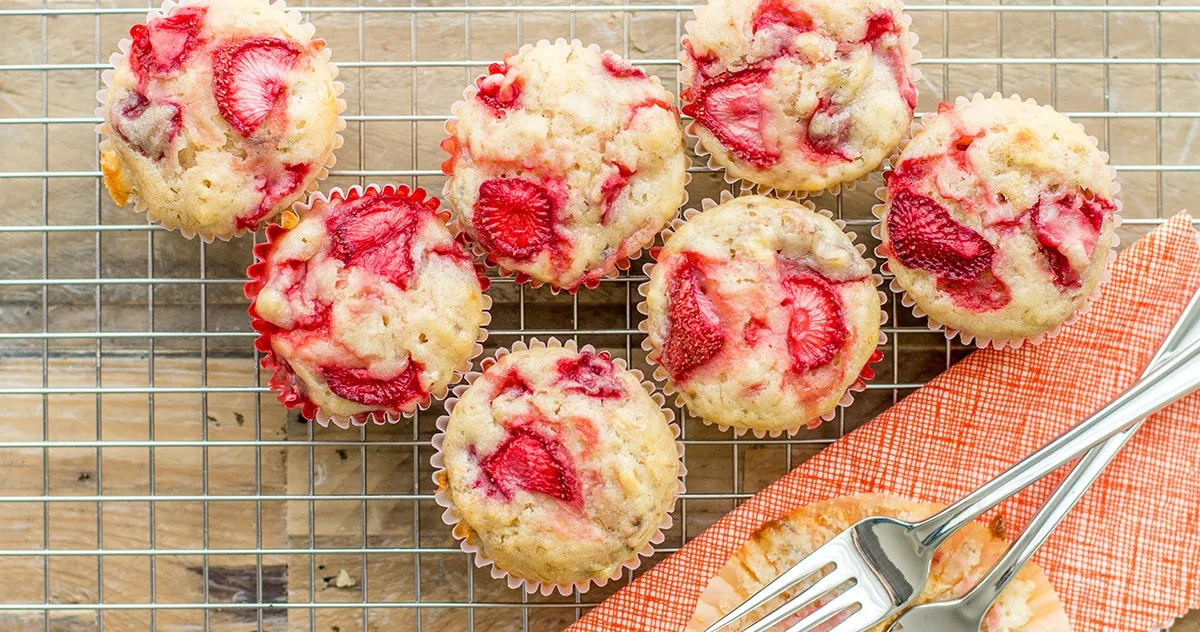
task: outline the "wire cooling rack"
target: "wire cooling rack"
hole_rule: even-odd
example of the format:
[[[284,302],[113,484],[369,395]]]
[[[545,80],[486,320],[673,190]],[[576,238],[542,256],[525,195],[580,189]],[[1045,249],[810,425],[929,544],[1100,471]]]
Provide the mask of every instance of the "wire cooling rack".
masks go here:
[[[563,628],[625,582],[565,597],[526,596],[476,569],[439,519],[428,466],[437,405],[413,422],[343,431],[320,428],[284,411],[264,385],[240,289],[254,238],[205,245],[145,223],[143,217],[112,206],[99,177],[93,107],[108,54],[146,10],[146,3],[0,0],[0,390],[0,559],[7,576],[0,600],[0,630],[551,630]],[[954,96],[998,90],[1052,104],[1084,125],[1112,155],[1123,186],[1126,244],[1187,204],[1200,168],[1194,141],[1200,128],[1198,6],[1138,3],[1106,5],[1085,1],[1071,4],[940,4],[909,7],[923,50],[920,112]],[[347,87],[347,128],[337,167],[322,187],[400,181],[440,192],[439,143],[450,105],[473,77],[505,51],[542,38],[573,37],[619,52],[661,78],[675,93],[678,45],[690,4],[454,4],[455,0],[406,5],[359,0],[348,5],[298,6],[331,46]],[[790,438],[741,440],[681,415],[689,475],[674,527],[651,562],[676,549],[743,499],[922,384],[969,351],[933,333],[892,299],[886,355],[877,380],[832,422]],[[558,336],[606,348],[643,369],[635,291],[643,277],[637,264],[630,273],[572,297],[496,281],[489,351],[520,338]],[[842,217],[869,249],[874,180],[817,202]],[[728,185],[695,161],[690,199],[715,196]]]

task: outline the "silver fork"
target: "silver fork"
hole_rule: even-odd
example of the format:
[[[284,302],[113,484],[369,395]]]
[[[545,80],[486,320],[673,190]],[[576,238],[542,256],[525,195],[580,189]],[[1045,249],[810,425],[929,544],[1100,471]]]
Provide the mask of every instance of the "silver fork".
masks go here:
[[[783,573],[729,613],[707,628],[706,632],[720,631],[807,578],[816,581],[781,606],[747,627],[744,632],[764,632],[787,620],[787,632],[802,632],[838,619],[829,632],[844,632],[867,629],[906,607],[920,594],[926,583],[935,550],[957,531],[1005,499],[1066,464],[1080,454],[1200,386],[1200,340],[1182,349],[1098,412],[933,517],[916,524],[884,517],[868,518],[853,525]],[[835,568],[823,577],[817,574],[831,564]],[[804,608],[816,608],[809,612],[796,616]]]
[[[960,598],[915,606],[907,611],[890,626],[889,632],[903,630],[936,630],[940,632],[978,632],[992,604],[1071,509],[1091,486],[1126,443],[1142,425],[1143,419],[1087,452],[1021,533],[1019,537],[976,586]],[[1197,291],[1147,367],[1146,374],[1158,367],[1190,336],[1194,336],[1200,321],[1200,291]]]

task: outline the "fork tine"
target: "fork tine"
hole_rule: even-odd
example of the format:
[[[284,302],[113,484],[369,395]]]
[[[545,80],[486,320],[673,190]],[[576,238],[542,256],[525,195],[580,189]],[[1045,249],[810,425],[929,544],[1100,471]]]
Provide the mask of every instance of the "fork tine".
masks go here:
[[[861,601],[860,594],[861,590],[856,586],[839,595],[826,604],[787,627],[786,632],[805,632],[829,620],[843,610]],[[846,632],[853,630],[857,631],[862,628],[853,628],[848,625],[854,618],[853,616],[846,621],[838,624],[834,629]]]
[[[849,579],[849,575],[839,572],[841,568],[836,568],[830,573],[751,625],[745,628],[743,632],[765,632],[815,601]]]
[[[767,584],[748,599],[708,627],[704,632],[716,632],[720,630],[756,609],[795,584],[818,571],[833,561],[830,556],[821,554],[833,542],[824,545],[795,564],[774,580]]]

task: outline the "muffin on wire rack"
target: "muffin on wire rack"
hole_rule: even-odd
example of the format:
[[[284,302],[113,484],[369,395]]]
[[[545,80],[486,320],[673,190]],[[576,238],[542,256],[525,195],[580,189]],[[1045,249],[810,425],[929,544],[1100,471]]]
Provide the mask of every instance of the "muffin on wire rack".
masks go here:
[[[370,185],[365,191],[357,186],[344,193],[336,187],[327,197],[316,193],[308,203],[285,215],[286,226],[270,225],[266,242],[255,247],[256,262],[249,267],[246,295],[253,300],[249,309],[264,368],[275,370],[270,382],[282,403],[321,423],[341,425],[394,422],[429,405],[432,396],[440,398],[469,369],[471,360],[481,352],[491,299],[484,294],[488,282],[466,248],[447,229],[448,214],[438,212],[438,201],[418,188]]]
[[[314,28],[278,0],[185,0],[178,5],[168,0],[160,10],[151,11],[146,23],[135,25],[112,58],[114,69],[103,74],[107,89],[100,91],[101,166],[107,188],[117,205],[133,204],[163,226],[206,240],[227,239],[259,228],[315,188],[334,163],[333,150],[341,145],[342,87],[323,40],[313,38]]]
[[[548,346],[535,340],[484,362],[482,374],[473,373],[446,404],[449,415],[439,419],[433,462],[438,503],[446,508],[443,518],[479,566],[492,565],[492,575],[533,592],[569,594],[573,588],[584,592],[594,583],[601,586],[627,569],[636,568],[671,525],[670,511],[682,489],[682,445],[674,440],[678,432],[660,394],[653,394],[639,372],[627,369],[624,363],[586,345],[583,349],[551,339]]]
[[[998,347],[1041,341],[1086,307],[1107,275],[1107,265],[1113,257],[1120,206],[1114,172],[1106,165],[1107,157],[1081,127],[1049,107],[998,95],[944,102],[904,148],[893,170],[885,174],[886,187],[878,191],[883,203],[877,206],[879,254],[887,258],[887,268],[895,277],[894,288],[905,292],[905,304],[915,304],[919,315],[928,315],[931,328],[946,327],[948,335],[960,334],[965,342]]]
[[[809,504],[763,526],[739,549],[710,581],[700,597],[695,614],[685,629],[689,632],[700,632],[824,543],[862,519],[874,516],[886,516],[915,522],[933,515],[942,506],[884,494],[859,494]],[[934,558],[928,584],[915,603],[945,600],[961,596],[983,576],[1008,548],[1003,520],[998,517],[989,524],[973,523],[951,537]],[[987,615],[982,630],[986,632],[1069,632],[1071,625],[1060,600],[1041,569],[1029,562],[999,597]],[[739,631],[809,585],[812,581],[796,585],[730,629]],[[882,632],[890,622],[871,628],[870,632]],[[801,616],[824,603],[819,599],[810,609],[799,611]]]
[[[503,273],[516,275],[518,280],[574,291],[580,286],[595,287],[601,278],[626,267],[674,216],[686,198],[687,165],[681,125],[671,97],[658,80],[608,50],[561,40],[525,46],[489,69],[453,108],[443,147],[451,154],[442,169],[449,177],[444,192],[464,230]]]
[[[812,204],[753,195],[729,199],[718,205],[706,200],[704,212],[688,211],[685,222],[677,222],[648,271],[649,281],[642,286],[645,340],[649,360],[659,366],[655,373],[693,414],[707,422],[757,434],[791,432],[832,417],[837,406],[851,403],[851,390],[861,390],[874,373],[868,364],[881,358],[882,295],[877,287],[883,280],[872,273],[873,265],[833,219],[815,211]]]
[[[899,0],[714,0],[696,9],[696,21],[687,23],[681,62],[683,112],[695,118],[686,131],[698,139],[698,152],[710,154],[710,167],[724,167],[729,181],[743,179],[761,192],[772,189],[785,193],[809,194],[854,183],[879,167],[907,133],[917,101],[916,38],[908,29],[909,21]]]

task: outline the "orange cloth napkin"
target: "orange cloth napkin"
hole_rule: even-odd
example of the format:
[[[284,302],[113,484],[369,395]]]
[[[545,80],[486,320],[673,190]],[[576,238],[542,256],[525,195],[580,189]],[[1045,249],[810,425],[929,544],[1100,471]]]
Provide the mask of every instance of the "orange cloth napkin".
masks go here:
[[[1092,309],[1057,337],[1036,346],[1007,351],[979,350],[855,432],[839,440],[742,505],[587,614],[569,630],[681,630],[690,619],[701,590],[735,550],[764,523],[812,501],[858,492],[889,492],[925,501],[952,503],[1110,401],[1136,379],[1200,282],[1200,244],[1188,216],[1182,213],[1120,253],[1112,270],[1113,277]],[[1075,631],[1143,631],[1166,624],[1200,603],[1200,394],[1194,394],[1157,414],[1146,424],[1035,557],[1064,601]],[[996,509],[1014,532],[1024,527],[1065,474],[1062,470]]]

